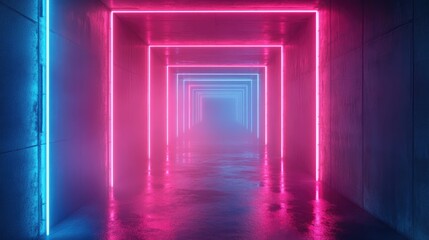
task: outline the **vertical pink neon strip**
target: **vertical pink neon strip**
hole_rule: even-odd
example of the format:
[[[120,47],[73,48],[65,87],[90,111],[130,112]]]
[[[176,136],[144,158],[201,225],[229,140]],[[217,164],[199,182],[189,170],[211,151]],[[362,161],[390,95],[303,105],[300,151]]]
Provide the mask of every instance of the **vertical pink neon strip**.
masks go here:
[[[268,91],[268,74],[267,67],[265,67],[265,84],[264,82],[265,87],[264,91],[265,91],[264,95],[265,101],[264,106],[265,104],[264,111],[265,111],[264,115],[265,121],[264,119],[265,131],[265,145],[267,145],[268,141],[268,99],[267,95]]]
[[[148,120],[147,118],[148,124],[147,134],[148,142],[148,159],[150,159],[151,155],[151,46],[148,46],[148,60],[147,58],[148,64],[148,68],[147,91],[147,95],[148,107],[147,105],[148,111]],[[148,166],[150,172],[150,161],[148,161]]]
[[[114,71],[113,62],[114,54],[113,50],[114,46],[113,41],[114,41],[113,37],[114,35],[113,12],[111,12],[110,15],[110,30],[111,28],[110,35],[110,72],[109,93],[109,103],[110,107],[109,118],[110,122],[109,123],[110,134],[109,157],[109,184],[112,189],[114,185],[113,176],[114,171],[113,170],[113,152],[114,154],[113,145],[113,139],[114,135],[113,128],[113,123],[114,119],[113,118],[114,114],[113,101],[114,103],[113,95],[114,91],[113,90],[113,85]]]
[[[279,49],[281,49],[281,144],[280,153],[282,159],[284,156],[284,73],[284,50],[283,46]]]
[[[169,144],[169,66],[166,66],[166,141],[167,147]]]
[[[202,101],[203,101],[201,97],[200,96],[199,103],[199,122],[202,122],[202,108],[203,110],[202,103],[203,105]]]
[[[319,81],[319,73],[320,47],[320,39],[319,32],[320,34],[319,23],[319,14],[318,10],[315,14],[316,22],[316,74],[315,88],[316,90],[316,130],[315,128],[316,134],[316,166],[316,181],[320,181],[320,170],[319,147],[320,141],[319,137],[320,125],[320,111],[319,107],[320,102]]]
[[[191,125],[191,120],[190,122],[191,116],[191,94],[190,90],[191,92],[191,88],[190,86],[192,85],[188,85],[188,130],[190,129]]]

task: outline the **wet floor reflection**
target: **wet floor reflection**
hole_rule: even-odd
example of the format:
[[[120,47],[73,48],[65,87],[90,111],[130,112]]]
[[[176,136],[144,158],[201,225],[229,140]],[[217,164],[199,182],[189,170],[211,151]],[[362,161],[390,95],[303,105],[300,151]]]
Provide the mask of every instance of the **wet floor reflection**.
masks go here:
[[[315,183],[310,176],[287,168],[287,161],[276,158],[270,158],[265,149],[246,147],[222,147],[222,151],[218,151],[214,148],[206,149],[202,147],[191,149],[187,145],[180,151],[170,153],[163,159],[152,159],[152,163],[158,162],[163,164],[153,164],[147,174],[142,174],[143,188],[138,194],[111,194],[108,209],[107,220],[98,237],[111,240],[122,239],[324,239],[377,239],[381,236],[387,239],[402,239],[398,235],[363,211],[337,195],[324,191],[321,185]]]

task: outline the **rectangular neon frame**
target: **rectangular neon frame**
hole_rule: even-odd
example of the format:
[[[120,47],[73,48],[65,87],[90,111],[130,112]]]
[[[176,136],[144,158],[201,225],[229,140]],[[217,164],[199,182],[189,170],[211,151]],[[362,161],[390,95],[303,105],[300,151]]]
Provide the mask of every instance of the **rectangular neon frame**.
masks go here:
[[[197,85],[191,85],[192,93],[193,95],[195,90],[198,90],[196,91],[202,90],[201,88],[195,89],[192,88],[196,86],[201,87],[207,88],[205,87],[218,87],[222,89],[213,88],[211,89],[204,89],[208,91],[217,90],[225,90],[225,92],[232,90],[239,89],[239,87],[243,87],[244,86],[246,90],[245,90],[247,98],[252,98],[252,94],[249,94],[248,91],[249,90],[247,85],[228,85],[224,86],[212,85],[208,84],[208,85],[199,84]],[[250,104],[249,106],[247,99],[246,102],[246,106],[245,108],[250,108]],[[247,113],[252,117],[252,112],[247,109]],[[253,132],[252,125],[250,131]],[[249,127],[247,124],[247,128]],[[194,98],[193,96],[192,100]],[[247,123],[248,125],[248,120]],[[223,88],[224,87],[226,88]]]
[[[215,98],[227,98],[235,100],[236,104],[235,103],[236,113],[236,119],[238,122],[238,104],[239,106],[238,102],[239,98],[238,96],[231,95],[226,97],[218,94],[199,94],[198,97],[200,99],[198,99],[200,107],[201,109],[202,107],[202,102],[204,99]],[[242,122],[241,123],[244,127],[244,123]]]
[[[320,160],[319,156],[320,134],[320,94],[319,87],[320,69],[319,65],[320,61],[320,23],[318,10],[312,9],[279,10],[128,10],[122,9],[124,10],[111,10],[110,15],[110,74],[109,80],[110,92],[110,124],[110,141],[109,172],[110,186],[113,187],[113,123],[113,53],[114,55],[113,46],[114,33],[113,14],[141,14],[162,13],[166,14],[171,13],[187,13],[191,14],[200,13],[252,13],[310,13],[315,14],[316,27],[316,70],[315,68],[316,107],[315,111],[316,115],[315,123],[316,127],[315,156],[315,175],[316,181],[320,181]],[[150,111],[150,50],[151,46],[148,46],[148,93],[148,97],[149,113]],[[148,156],[150,159],[150,112],[148,115]],[[186,47],[186,45],[154,45],[151,47]],[[283,157],[284,144],[283,130],[282,131],[281,136],[281,157]],[[284,71],[281,72],[281,81],[283,85]],[[198,45],[201,46],[219,47],[219,45]],[[284,119],[282,114],[281,128],[283,129]],[[267,47],[271,45],[246,45],[249,46],[263,46]],[[282,111],[280,112],[284,113],[283,99],[281,105]],[[283,57],[283,46],[279,45],[282,49],[281,53]],[[236,45],[222,45],[225,46],[238,46]],[[47,9],[49,9],[49,3],[47,3]],[[267,120],[267,114],[265,114],[265,120]],[[47,176],[47,181],[49,186],[49,180]],[[284,90],[282,86],[282,95]],[[264,104],[268,104],[266,100]],[[264,140],[267,144],[267,139]],[[282,71],[284,67],[282,64]]]
[[[256,88],[257,94],[257,115],[259,115],[259,104],[260,106],[259,99],[259,88],[260,74],[256,73],[177,73],[176,76],[176,85],[178,89],[178,81],[180,75],[181,76],[233,76],[256,76],[256,80],[257,84]],[[251,84],[251,90],[252,88],[252,84],[253,80],[242,79],[218,80],[188,80],[184,79],[183,82],[185,83],[189,81],[191,82],[195,81],[200,82],[239,82],[243,81],[252,83]],[[176,126],[178,130],[178,108],[177,106],[176,113]],[[259,139],[259,118],[257,118],[257,135]],[[176,91],[176,104],[178,104],[178,97],[177,88]],[[266,136],[266,131],[265,134]]]
[[[197,123],[201,122],[203,118],[202,115],[202,101],[208,98],[210,98],[214,96],[217,96],[215,95],[208,95],[198,94],[197,99],[198,97],[198,106],[199,104],[197,111],[198,109],[197,114]],[[235,115],[238,115],[238,111],[237,114]]]
[[[315,121],[316,129],[316,135],[315,170],[316,181],[320,181],[320,91],[319,87],[320,71],[320,20],[318,11],[311,9],[305,9],[303,10],[201,10],[165,11],[157,10],[153,11],[137,10],[113,10],[110,14],[110,37],[109,86],[109,144],[109,184],[112,189],[114,185],[113,150],[114,141],[113,120],[114,113],[113,102],[114,98],[113,79],[113,71],[114,51],[113,47],[114,35],[113,15],[117,13],[129,14],[136,13],[142,14],[155,13],[314,13],[316,21],[316,77],[315,81],[316,93],[316,117]],[[46,210],[46,235],[49,236],[50,232],[50,142],[50,1],[46,0],[46,8],[45,12],[46,16],[45,32],[46,43],[45,47],[46,61],[46,74],[45,78],[46,84],[45,86],[46,100],[45,106],[46,110],[46,157],[45,161],[46,167]],[[150,112],[149,110],[148,133],[148,149],[150,158]],[[150,111],[150,81],[148,81],[149,90],[148,91],[148,103]],[[267,89],[265,86],[265,109],[267,109]],[[268,79],[267,74],[267,69],[265,66],[265,79]],[[148,53],[148,65],[150,66],[150,53]],[[282,132],[282,155],[283,157],[283,130]],[[148,69],[148,80],[150,80],[150,67]],[[267,122],[267,114],[265,111],[265,122]],[[283,114],[281,124],[284,124]],[[282,72],[281,77],[284,78],[284,72]],[[265,138],[265,144],[267,144],[267,138]],[[267,131],[267,125],[264,130]],[[282,102],[282,110],[283,109],[283,100]],[[268,83],[265,80],[265,85]],[[283,79],[280,81],[283,83]],[[282,87],[282,92],[284,91]],[[283,48],[282,53],[283,56]]]
[[[209,65],[191,65],[187,64],[189,65],[167,65],[167,84],[166,82],[167,88],[167,111],[169,111],[169,92],[168,88],[169,76],[169,69],[172,68],[264,68],[264,80],[266,83],[267,79],[266,75],[267,73],[267,66],[265,65],[252,64],[224,65],[220,64],[214,65],[213,64]],[[259,107],[257,110],[257,125],[259,126],[260,119],[259,116]],[[179,129],[178,125],[178,121],[176,121],[176,137],[178,137]],[[168,129],[167,127],[167,147],[169,143],[168,137],[169,133]],[[259,89],[257,95],[257,101],[259,105]],[[260,88],[259,83],[260,85],[259,76],[257,85],[258,89]],[[178,100],[176,97],[176,107],[178,110]],[[167,118],[166,120],[168,126],[169,119],[167,113]],[[265,136],[265,146],[267,143],[267,139]],[[257,133],[258,139],[259,137],[259,129]],[[265,104],[265,113],[267,109]],[[176,88],[178,88],[178,86],[176,83]],[[266,101],[266,97],[263,99]],[[265,124],[266,126],[266,121],[265,120]],[[266,131],[266,127],[264,128]],[[265,134],[266,136],[266,132],[265,130]],[[266,90],[265,93],[266,95]],[[176,113],[177,115],[177,110]]]
[[[247,128],[249,127],[248,122],[244,122],[245,120],[244,115],[248,115],[249,111],[247,108],[246,113],[248,114],[244,114],[244,109],[249,106],[248,105],[248,101],[245,101],[246,96],[248,96],[248,92],[243,89],[201,89],[203,88],[192,89],[196,85],[192,85],[191,88],[192,94],[192,99],[195,99],[194,94],[196,94],[197,98],[201,96],[217,96],[220,98],[223,96],[230,98],[234,95],[237,96],[239,92],[243,100],[242,101],[243,112],[242,117],[241,117],[243,121],[242,124]],[[190,121],[189,118],[188,121]],[[237,111],[238,113],[238,108]]]
[[[222,91],[229,92],[233,90],[229,89],[204,89],[206,90],[199,88],[201,89],[193,89],[193,87],[197,86],[201,87],[205,85],[189,85],[190,92],[188,92],[189,98],[188,96],[189,101],[194,98],[193,95],[195,90],[198,91],[208,91],[206,92],[214,91],[212,92],[217,91],[217,92]],[[188,118],[188,122],[189,129],[191,125],[190,122],[190,118]],[[244,90],[242,90],[243,92],[243,97],[244,99],[244,95],[247,95],[248,93],[244,94]],[[211,94],[216,94],[220,96],[222,95],[219,93],[213,93]],[[247,101],[242,101],[247,103],[245,104],[248,105]],[[246,87],[246,91],[247,89],[248,90],[247,86]],[[192,94],[192,98],[190,97]],[[222,87],[220,86],[219,86],[217,87]],[[190,115],[192,114],[190,113],[189,113]],[[244,120],[244,117],[243,118]]]
[[[281,55],[281,63],[283,63],[284,55],[284,49],[283,45],[270,44],[266,45],[236,45],[232,44],[212,45],[213,44],[207,45],[180,45],[148,45],[148,94],[147,92],[148,98],[148,149],[148,166],[150,172],[150,148],[151,144],[150,129],[150,111],[151,113],[150,92],[151,91],[150,84],[151,80],[150,73],[151,63],[150,59],[151,52],[151,48],[231,48],[279,48]],[[281,137],[280,146],[280,154],[282,159],[284,156],[284,113],[284,64],[281,64],[281,72],[280,76],[281,82],[281,120],[281,127],[280,139]],[[267,131],[268,127],[267,114],[268,109],[267,98],[267,94],[265,94],[265,105],[266,109],[265,113],[265,134]],[[268,138],[266,133],[265,135],[265,145],[269,144],[268,143]],[[265,93],[267,93],[267,81],[265,81]],[[266,74],[267,72],[266,68],[265,70]],[[266,76],[266,80],[268,79]],[[167,100],[168,103],[168,97]]]
[[[187,82],[211,82],[215,81],[220,82],[248,82],[252,83],[253,80],[243,79],[239,79],[223,80],[197,80],[199,79],[193,80],[187,80],[185,79],[182,81]],[[178,126],[178,110],[177,108],[176,114],[176,118],[177,128]],[[257,129],[257,136],[259,136],[259,122],[258,120]],[[257,107],[259,113],[259,98],[257,101]],[[259,92],[259,86],[257,86],[257,92]],[[257,74],[257,79],[259,83],[259,77]],[[177,77],[177,83],[178,81],[178,75]],[[178,96],[178,93],[175,95]],[[178,90],[177,88],[177,90],[176,93]],[[245,75],[247,75],[246,73]],[[178,100],[177,101],[178,103]]]
[[[209,48],[280,48],[281,62],[283,62],[284,56],[283,45],[274,44],[258,45],[236,45],[232,44],[230,45],[226,44],[220,45],[179,45],[148,45],[149,50],[148,53],[150,56],[150,50],[153,46],[153,48]],[[268,73],[266,65],[259,65],[265,67],[265,127],[265,133],[269,132],[267,131],[268,127],[267,114],[268,108],[267,99],[268,101],[267,94],[267,89],[268,85],[267,83],[268,79],[267,74]],[[281,80],[281,86],[285,86],[283,83],[284,81],[284,63],[281,66],[281,72],[280,76]],[[282,87],[281,90],[281,109],[284,109],[284,88]],[[284,131],[281,131],[281,141],[280,145],[283,146],[284,144]],[[281,129],[283,129],[284,121],[284,115],[281,114],[280,119],[281,117]],[[268,139],[267,134],[265,134],[265,145],[269,144],[268,143]],[[284,153],[284,149],[285,148],[281,147],[281,156],[283,159]],[[150,62],[148,62],[148,66],[150,69]],[[186,65],[177,65],[180,66],[188,66]],[[285,111],[281,110],[282,114]],[[247,66],[245,65],[238,65],[241,66]],[[151,90],[148,88],[148,92]],[[210,66],[208,65],[202,65],[205,66]],[[150,77],[147,78],[150,79]],[[167,100],[168,103],[168,97]]]
[[[192,94],[193,94],[197,94],[196,98],[197,98],[198,101],[200,101],[200,97],[201,97],[203,93],[201,93],[200,89],[192,89]],[[198,121],[200,118],[200,114],[197,110],[194,115],[194,119],[195,117]],[[250,107],[250,104],[249,106],[248,101],[245,101],[245,105],[244,108],[246,108]],[[247,87],[246,90],[247,90],[245,94],[248,98],[249,96]],[[228,91],[228,89],[224,88],[226,89],[222,89],[221,90],[225,90],[225,93],[229,92]],[[245,115],[250,115],[249,112],[251,111],[247,110],[246,109],[247,114]],[[220,90],[220,89],[212,89],[208,90],[206,89],[207,91],[214,90]],[[247,128],[250,128],[248,127],[250,126],[246,125]],[[193,95],[193,99],[196,97]],[[194,86],[195,86],[194,84],[191,88]],[[247,123],[248,125],[248,120]],[[251,131],[253,130],[252,128]],[[237,87],[236,89],[238,89]]]

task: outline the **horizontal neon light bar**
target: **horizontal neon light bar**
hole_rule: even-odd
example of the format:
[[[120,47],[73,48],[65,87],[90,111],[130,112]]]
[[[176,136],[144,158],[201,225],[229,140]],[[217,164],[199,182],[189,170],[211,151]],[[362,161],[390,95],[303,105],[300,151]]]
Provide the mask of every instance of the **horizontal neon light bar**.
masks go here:
[[[146,14],[153,13],[316,13],[317,11],[318,10],[310,9],[288,10],[132,10],[120,9],[122,10],[116,9],[118,10],[112,10],[112,13],[124,13],[128,14],[135,13],[139,14],[144,13],[148,13]]]
[[[224,76],[259,76],[259,74],[251,73],[177,73],[177,76],[189,75],[190,76]]]
[[[168,67],[183,68],[263,68],[267,66],[265,65],[168,65]]]
[[[191,45],[171,44],[166,45],[160,44],[156,44],[158,45],[150,45],[151,48],[283,48],[283,45],[277,44],[264,44],[260,45],[254,44],[244,45],[224,44],[220,44],[214,45],[210,44],[206,45]]]

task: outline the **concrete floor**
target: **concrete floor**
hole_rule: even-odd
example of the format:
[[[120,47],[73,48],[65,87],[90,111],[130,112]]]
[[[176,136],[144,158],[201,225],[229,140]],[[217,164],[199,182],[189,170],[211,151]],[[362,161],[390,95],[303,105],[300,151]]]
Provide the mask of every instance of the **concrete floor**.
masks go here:
[[[393,230],[347,200],[316,184],[311,177],[289,168],[278,159],[265,158],[264,153],[254,149],[242,147],[232,147],[219,151],[198,150],[186,151],[169,157],[169,163],[152,169],[151,174],[142,174],[143,184],[138,192],[133,194],[116,194],[115,199],[111,198],[106,206],[89,206],[82,209],[66,220],[54,227],[50,239],[324,239],[406,239]]]

